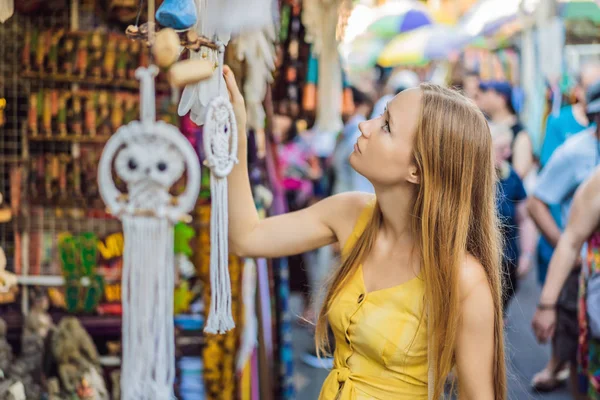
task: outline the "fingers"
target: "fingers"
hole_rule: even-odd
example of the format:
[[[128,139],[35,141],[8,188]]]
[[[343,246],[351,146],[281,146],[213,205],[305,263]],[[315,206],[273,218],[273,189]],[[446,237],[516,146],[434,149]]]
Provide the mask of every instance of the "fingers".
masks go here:
[[[243,101],[242,95],[239,89],[233,72],[229,66],[225,65],[223,68],[223,74],[226,84],[230,96],[230,100],[233,102]]]

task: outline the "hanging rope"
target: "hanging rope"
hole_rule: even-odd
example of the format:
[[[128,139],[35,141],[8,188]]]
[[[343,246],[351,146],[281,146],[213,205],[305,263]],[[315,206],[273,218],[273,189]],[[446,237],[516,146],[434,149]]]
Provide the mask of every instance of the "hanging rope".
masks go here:
[[[210,267],[211,301],[208,319],[205,328],[205,332],[213,334],[224,333],[235,327],[231,311],[231,285],[228,266],[228,200],[227,177],[237,160],[237,127],[234,112],[229,100],[222,96],[218,96],[209,103],[204,131],[203,140],[206,158],[205,163],[211,170],[211,210],[210,239],[211,246]],[[218,47],[218,65],[219,93],[221,91],[225,45],[217,41]]]

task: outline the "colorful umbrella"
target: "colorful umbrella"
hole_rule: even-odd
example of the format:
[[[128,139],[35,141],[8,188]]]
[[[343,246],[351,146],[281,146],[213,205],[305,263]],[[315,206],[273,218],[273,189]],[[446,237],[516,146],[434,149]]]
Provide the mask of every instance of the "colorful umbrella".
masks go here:
[[[590,20],[596,24],[600,24],[600,7],[598,2],[584,1],[574,1],[570,2],[559,4],[559,15],[568,21],[573,21]]]
[[[461,49],[474,38],[463,31],[451,27],[430,25],[399,36],[392,40],[384,49],[378,59],[378,64],[384,67],[392,67],[402,65],[420,65],[432,60],[437,60],[447,58],[453,51],[457,51]]]
[[[391,15],[385,15],[377,19],[368,26],[367,31],[381,38],[391,38],[399,34],[408,32],[433,23],[433,19],[429,13],[424,9],[416,8],[411,8],[399,14]]]
[[[346,63],[349,69],[353,71],[361,71],[369,69],[375,66],[378,58],[388,41],[368,34],[364,34],[353,40],[347,47],[348,51],[344,55],[346,59]]]

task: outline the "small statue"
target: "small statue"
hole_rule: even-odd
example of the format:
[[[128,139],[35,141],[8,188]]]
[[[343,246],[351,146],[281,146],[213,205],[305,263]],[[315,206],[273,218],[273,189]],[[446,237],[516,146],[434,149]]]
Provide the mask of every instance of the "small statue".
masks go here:
[[[125,79],[127,75],[128,61],[130,56],[128,52],[129,44],[128,40],[120,38],[118,42],[118,52],[116,62],[116,74],[119,79]]]
[[[6,271],[7,259],[4,251],[0,246],[0,304],[11,303],[15,301],[16,295],[18,291],[17,279],[16,275],[10,272]],[[1,363],[1,357],[0,360]]]
[[[43,100],[42,118],[43,128],[44,132],[47,137],[52,137],[52,99],[50,91],[46,90],[44,93]]]
[[[71,125],[70,129],[75,136],[81,136],[83,132],[83,122],[82,99],[79,94],[74,94],[72,97],[72,107],[68,111],[68,118]]]
[[[124,100],[122,94],[116,93],[113,99],[113,105],[111,117],[111,131],[114,132],[121,126],[123,125],[124,113],[123,107],[124,105]]]
[[[50,44],[50,48],[48,54],[48,65],[49,69],[52,74],[58,74],[59,52],[59,44],[64,34],[64,30],[61,29],[51,34]]]
[[[68,75],[72,75],[76,61],[77,55],[75,51],[75,45],[73,37],[67,37],[64,42],[63,46],[60,46],[59,51],[59,58],[62,65],[62,70]]]
[[[102,49],[103,45],[103,40],[102,36],[100,32],[94,32],[91,36],[90,41],[91,53],[89,65],[91,67],[90,76],[97,78],[101,78],[103,53]]]
[[[32,93],[29,98],[28,121],[28,129],[32,136],[38,136],[38,93]]]
[[[99,112],[98,121],[99,121],[97,129],[100,135],[105,136],[109,136],[112,130],[111,125],[111,117],[110,108],[109,95],[107,91],[103,91],[99,93],[98,100],[98,104]]]
[[[87,135],[91,137],[96,136],[97,128],[97,117],[96,102],[96,98],[95,94],[91,94],[86,98],[85,109],[85,127]]]
[[[105,55],[104,56],[104,74],[107,78],[112,79],[115,73],[115,67],[117,55],[117,46],[118,40],[114,35],[108,36],[108,41]]]
[[[30,29],[26,29],[24,41],[23,50],[21,58],[24,71],[29,72],[31,69],[31,53],[32,37],[32,33]]]
[[[52,338],[52,353],[57,362],[59,375],[63,390],[69,394],[83,394],[97,400],[108,400],[108,393],[100,371],[99,356],[92,340],[76,317],[65,317],[60,322]]]
[[[2,319],[0,319],[0,375],[6,375],[13,360],[13,354],[11,345],[8,342],[6,338],[7,331],[7,327],[6,322]]]
[[[48,30],[40,34],[37,41],[36,56],[36,66],[40,72],[44,72],[44,62],[46,57],[46,53],[50,46],[52,32]]]
[[[67,116],[68,112],[67,107],[67,103],[70,96],[69,92],[64,92],[60,94],[58,102],[58,113],[57,118],[59,135],[64,137],[68,135],[67,128]]]
[[[88,41],[86,37],[81,37],[78,41],[75,71],[81,79],[85,78],[86,73],[88,64]]]

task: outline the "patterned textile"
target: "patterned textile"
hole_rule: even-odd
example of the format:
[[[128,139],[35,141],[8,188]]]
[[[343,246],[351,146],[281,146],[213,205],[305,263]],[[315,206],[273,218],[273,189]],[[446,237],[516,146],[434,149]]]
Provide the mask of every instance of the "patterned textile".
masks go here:
[[[600,231],[591,236],[588,242],[587,256],[582,269],[579,294],[579,324],[580,330],[578,363],[580,372],[588,386],[588,396],[590,400],[600,400],[600,341],[590,337],[589,332],[586,300],[587,290],[587,281],[592,273],[600,273]]]

